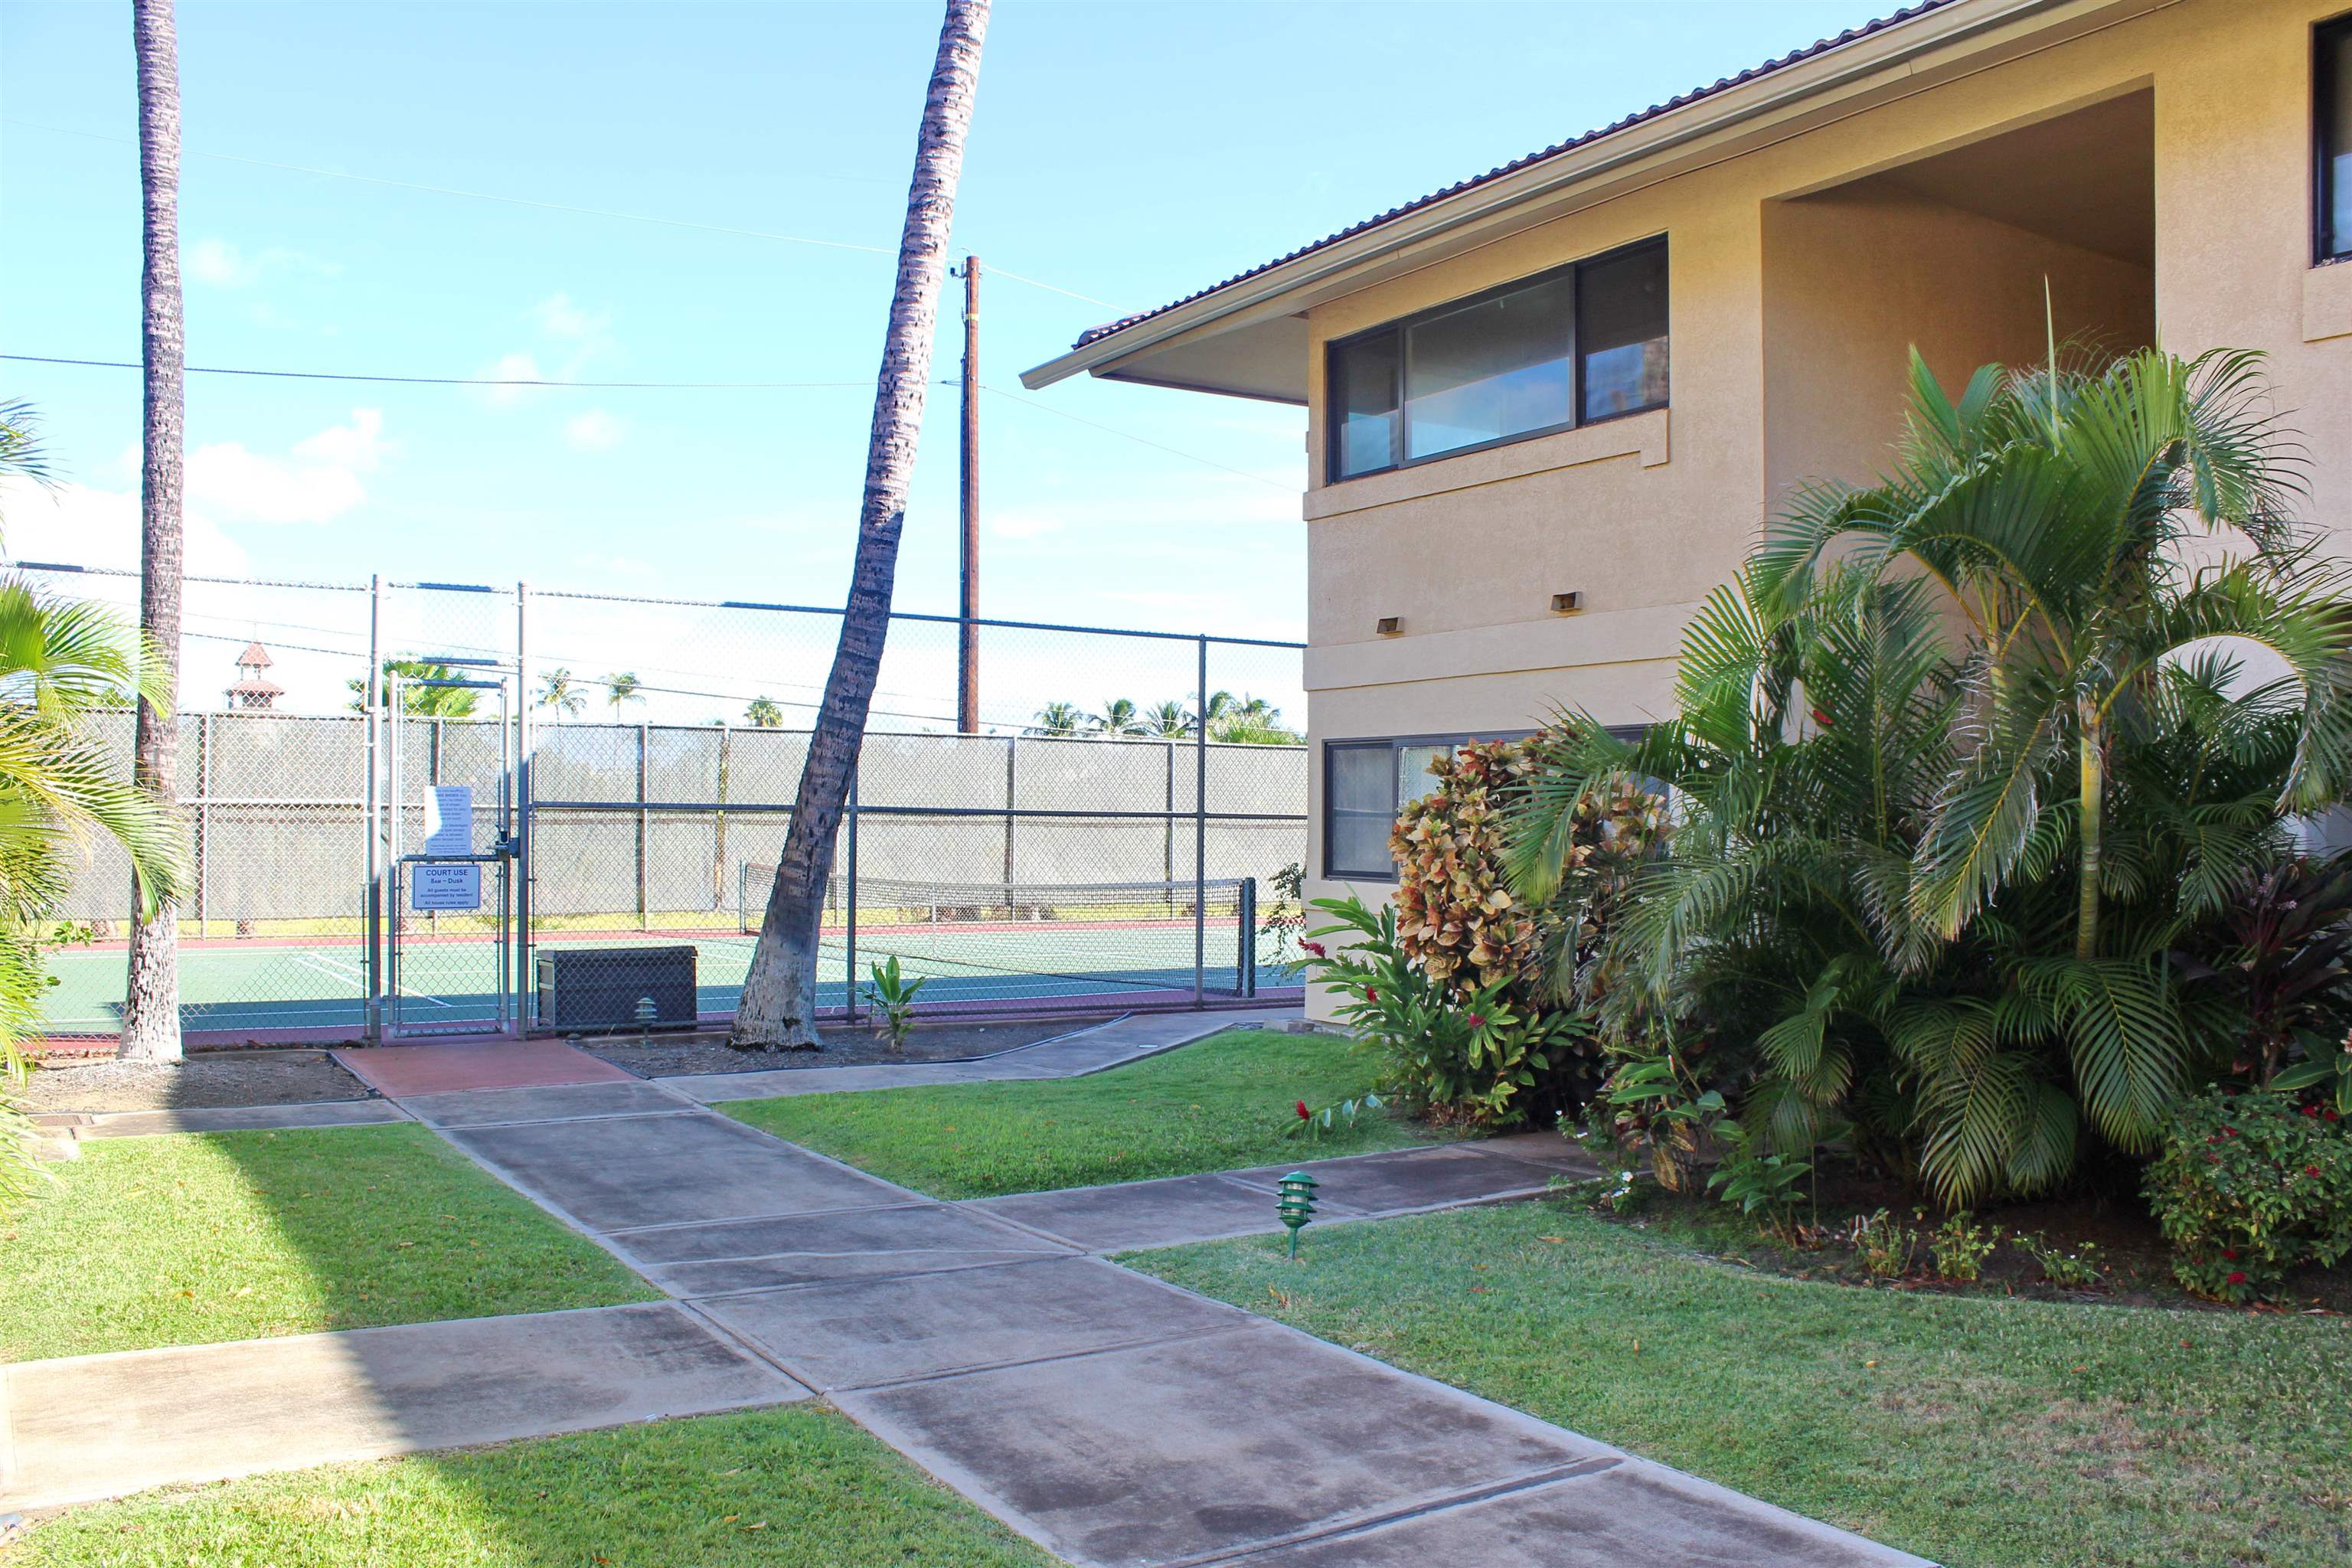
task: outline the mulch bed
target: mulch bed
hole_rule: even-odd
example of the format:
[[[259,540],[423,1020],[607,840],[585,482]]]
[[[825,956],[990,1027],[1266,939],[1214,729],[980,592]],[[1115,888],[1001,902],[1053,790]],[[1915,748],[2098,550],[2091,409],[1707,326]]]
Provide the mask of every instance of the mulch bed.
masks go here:
[[[575,1042],[583,1049],[625,1069],[648,1077],[956,1060],[985,1056],[1087,1028],[1098,1020],[1061,1018],[1049,1020],[987,1023],[937,1023],[919,1025],[908,1039],[903,1053],[894,1053],[865,1026],[822,1027],[820,1051],[740,1052],[727,1046],[724,1036],[656,1037],[642,1045],[635,1037],[584,1038]]]
[[[58,1062],[37,1069],[19,1096],[32,1112],[102,1112],[251,1106],[364,1099],[373,1092],[320,1049],[278,1048],[257,1050],[205,1052],[174,1065],[123,1062],[110,1059],[84,1063]]]

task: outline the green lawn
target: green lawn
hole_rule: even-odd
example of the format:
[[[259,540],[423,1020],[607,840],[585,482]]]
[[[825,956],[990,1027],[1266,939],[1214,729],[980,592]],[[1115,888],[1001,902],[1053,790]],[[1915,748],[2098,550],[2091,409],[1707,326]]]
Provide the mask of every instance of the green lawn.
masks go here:
[[[651,1300],[657,1294],[603,1250],[564,1228],[417,1125],[90,1140],[78,1161],[46,1167],[58,1177],[0,1226],[0,1352],[17,1360]]]
[[[959,1198],[1120,1182],[1397,1147],[1424,1137],[1405,1122],[1376,1114],[1320,1139],[1285,1136],[1299,1100],[1316,1108],[1365,1092],[1374,1085],[1372,1061],[1339,1038],[1250,1030],[1228,1033],[1128,1067],[1072,1079],[924,1088],[773,1099],[719,1107],[761,1129],[935,1195]]]
[[[1743,1270],[1552,1203],[1310,1229],[1298,1266],[1262,1237],[1131,1256],[1131,1265],[1729,1486],[1958,1568],[2217,1564],[2306,1567],[2352,1559],[2352,1330],[2343,1320],[2108,1307],[1857,1289]]]
[[[1039,1568],[1054,1561],[959,1499],[834,1411],[804,1405],[750,1414],[678,1420],[483,1449],[329,1467],[207,1487],[173,1489],[77,1510],[36,1527],[23,1545],[5,1554],[11,1568],[109,1568],[194,1563],[227,1568],[720,1568],[759,1563],[809,1568],[936,1563],[942,1568]]]

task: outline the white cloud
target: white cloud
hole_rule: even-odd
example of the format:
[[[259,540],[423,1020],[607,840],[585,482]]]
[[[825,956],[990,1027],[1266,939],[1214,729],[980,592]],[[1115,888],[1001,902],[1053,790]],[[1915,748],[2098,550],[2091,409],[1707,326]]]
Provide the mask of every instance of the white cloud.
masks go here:
[[[478,378],[485,380],[538,380],[548,379],[533,355],[526,351],[504,355],[478,373]],[[535,395],[536,389],[520,386],[492,386],[474,389],[480,400],[496,408],[514,408]]]
[[[626,434],[627,425],[624,419],[602,409],[591,408],[567,422],[564,428],[564,439],[575,448],[593,451],[607,450],[617,445]]]
[[[330,521],[362,504],[367,498],[361,476],[375,470],[386,450],[380,409],[354,408],[349,423],[331,427],[296,444],[286,458],[254,453],[237,442],[209,444],[191,451],[186,461],[187,498],[192,508],[199,506],[226,521],[273,523],[311,523]]]
[[[610,322],[610,312],[592,314],[573,304],[563,291],[559,291],[531,308],[530,314],[548,336],[571,342],[601,342],[605,337]]]
[[[112,491],[68,482],[46,488],[24,479],[0,479],[0,519],[5,519],[5,542],[9,558],[135,570],[140,559],[141,507],[138,490]],[[247,575],[250,563],[247,552],[202,512],[189,508],[183,516],[185,569],[197,574],[228,576]]]
[[[988,520],[987,530],[992,536],[1008,540],[1030,540],[1060,531],[1065,525],[1062,519],[1035,512],[1018,512],[996,516]]]
[[[200,282],[222,289],[241,289],[254,286],[268,274],[286,271],[302,271],[322,276],[335,276],[341,272],[341,266],[302,251],[278,247],[268,247],[248,255],[232,242],[206,237],[184,251],[183,265],[187,273]]]

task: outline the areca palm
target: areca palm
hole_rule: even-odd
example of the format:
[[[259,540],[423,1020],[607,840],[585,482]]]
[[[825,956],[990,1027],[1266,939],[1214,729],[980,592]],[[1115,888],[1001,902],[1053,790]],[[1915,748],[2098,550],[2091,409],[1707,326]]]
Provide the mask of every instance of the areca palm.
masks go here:
[[[1801,494],[1736,582],[1713,596],[1686,633],[1675,720],[1626,744],[1592,729],[1532,789],[1513,841],[1514,880],[1523,897],[1570,898],[1569,818],[1612,769],[1672,782],[1682,823],[1672,855],[1650,868],[1594,972],[1559,976],[1623,1027],[1644,1016],[1690,1016],[1738,1059],[1746,1114],[1786,1146],[1807,1144],[1843,1117],[1891,1163],[1915,1167],[1949,1201],[2050,1186],[2072,1167],[2086,1120],[2111,1143],[2143,1150],[2221,1031],[2185,1008],[2162,965],[2167,946],[2215,910],[2239,867],[2285,848],[2287,816],[2341,798],[2347,746],[2343,702],[2352,626],[2336,574],[2315,563],[2283,515],[2293,489],[2249,359],[2135,354],[2097,371],[1981,372],[1954,403],[1915,360],[1912,433],[1896,472],[1868,488],[1820,485]],[[2257,686],[2226,638],[2269,647],[2289,674]],[[2208,533],[2242,545],[2200,567],[2186,561]]]

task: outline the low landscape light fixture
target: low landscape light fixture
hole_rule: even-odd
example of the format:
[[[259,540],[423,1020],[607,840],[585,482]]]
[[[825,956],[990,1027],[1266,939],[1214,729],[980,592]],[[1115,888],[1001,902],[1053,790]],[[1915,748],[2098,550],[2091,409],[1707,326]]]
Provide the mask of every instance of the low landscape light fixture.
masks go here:
[[[1314,1192],[1318,1184],[1316,1180],[1302,1171],[1294,1171],[1277,1181],[1277,1215],[1289,1233],[1289,1257],[1294,1259],[1297,1257],[1298,1232],[1313,1216],[1315,1206]]]
[[[1376,621],[1375,629],[1377,634],[1385,636],[1396,635],[1402,631],[1402,617],[1391,616],[1379,617]]]
[[[1580,591],[1554,593],[1550,598],[1550,608],[1557,613],[1574,613],[1580,609],[1581,598]]]
[[[649,1043],[649,1032],[651,1025],[658,1019],[658,1005],[652,996],[641,996],[635,1005],[635,1016],[640,1026],[642,1043]]]

